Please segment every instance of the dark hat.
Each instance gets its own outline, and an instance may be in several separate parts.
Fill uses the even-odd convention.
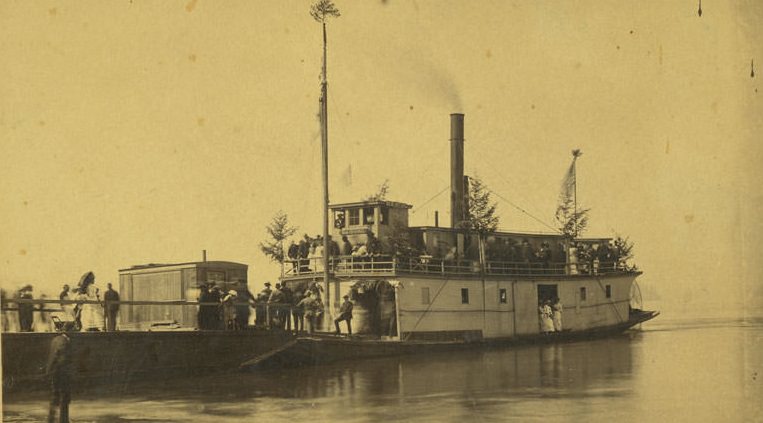
[[[83,274],[80,280],[78,285],[81,287],[85,287],[88,285],[93,283],[95,278],[94,273],[90,271]]]
[[[343,298],[345,299],[349,299],[349,295],[344,295]]]
[[[269,282],[265,282],[264,285],[267,286],[271,286],[271,283]]]

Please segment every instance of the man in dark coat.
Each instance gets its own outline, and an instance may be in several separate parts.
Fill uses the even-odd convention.
[[[339,326],[339,322],[343,321],[347,321],[348,334],[352,336],[352,329],[351,325],[353,305],[350,301],[348,295],[345,295],[343,304],[340,307],[339,313],[338,317],[334,321],[337,336],[341,333]]]
[[[294,270],[296,271],[298,265],[298,261],[300,254],[299,246],[292,240],[289,246],[287,251],[287,255],[292,264]]]
[[[265,282],[263,290],[258,293],[256,300],[255,313],[256,311],[256,326],[261,327],[267,327],[268,323],[266,322],[267,318],[267,304],[271,294],[272,293],[271,284],[270,282]]]
[[[294,329],[295,333],[300,333],[298,332],[304,331],[304,309],[299,305],[302,299],[304,298],[303,291],[299,290],[293,294],[292,303],[292,314],[294,325]]]
[[[284,307],[281,314],[282,322],[282,328],[285,330],[291,330],[291,321],[292,309],[294,297],[293,291],[285,283],[281,283],[281,291],[283,295],[283,299]]]
[[[278,327],[283,327],[284,315],[285,298],[281,288],[281,284],[276,282],[275,288],[272,292],[267,302],[269,309],[269,323],[271,328]]]
[[[209,303],[214,303],[217,305],[210,305],[208,311],[209,315],[208,316],[208,330],[222,330],[223,328],[221,312],[222,312],[221,304],[222,294],[219,287],[214,286],[210,289],[209,296]]]
[[[346,236],[342,236],[343,245],[342,250],[342,255],[345,256],[350,256],[352,255],[353,247],[349,240],[347,236],[345,235]]]
[[[49,356],[46,369],[46,373],[51,383],[51,399],[49,408],[48,423],[54,423],[58,409],[59,418],[58,422],[65,423],[69,423],[68,411],[71,395],[71,350],[70,339],[65,333],[61,333],[51,340]]]
[[[32,332],[34,304],[28,303],[17,303],[18,309],[20,332]],[[31,285],[25,285],[19,292],[17,297],[18,299],[29,300],[33,299],[32,290],[33,290]]]
[[[300,261],[300,269],[299,267],[300,272],[307,270],[309,261],[307,259],[309,255],[309,251],[311,243],[309,236],[305,234],[302,240],[301,239],[298,246],[298,250]]]
[[[208,330],[210,325],[209,323],[210,319],[209,305],[205,305],[202,303],[208,303],[211,301],[210,297],[210,293],[208,288],[206,284],[201,284],[199,293],[198,302],[202,304],[199,306],[197,318],[198,320],[198,330]]]
[[[116,326],[117,316],[119,309],[119,304],[120,298],[118,292],[113,289],[111,283],[107,283],[107,290],[104,295],[104,299],[106,303],[107,327],[107,331],[116,331]]]

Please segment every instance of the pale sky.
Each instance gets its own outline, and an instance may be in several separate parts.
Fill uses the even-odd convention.
[[[685,306],[740,310],[761,300],[761,242],[763,89],[763,1],[704,1],[700,18],[695,0],[632,2],[572,1],[335,1],[343,16],[329,23],[330,156],[331,202],[356,201],[389,178],[392,200],[413,204],[412,225],[433,224],[435,209],[449,222],[447,193],[418,208],[449,184],[449,113],[465,112],[466,174],[479,175],[492,190],[551,225],[561,181],[574,147],[584,150],[578,166],[579,202],[592,209],[589,236],[629,235],[636,245],[636,262],[645,273],[639,279],[647,300],[661,301],[678,310]],[[118,270],[135,264],[197,261],[206,248],[210,259],[248,263],[252,291],[279,272],[259,251],[266,223],[281,208],[301,230],[314,235],[321,231],[320,150],[318,117],[321,28],[308,14],[310,1],[169,1],[69,2],[7,1],[0,3],[0,141],[0,215],[0,285],[10,290],[29,282],[52,295],[90,269],[101,284],[118,281]],[[497,198],[504,230],[544,230],[548,229]],[[351,164],[352,184],[344,177]]]

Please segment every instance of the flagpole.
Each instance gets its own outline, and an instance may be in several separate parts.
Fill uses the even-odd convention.
[[[323,200],[323,274],[324,289],[325,295],[324,300],[325,302],[324,307],[326,311],[325,328],[329,327],[327,322],[330,321],[332,316],[330,302],[329,269],[328,218],[328,206],[329,202],[328,179],[328,137],[327,76],[327,45],[326,26],[325,21],[322,23],[323,31],[323,60],[321,90],[322,92],[321,108],[322,160]]]
[[[330,0],[320,0],[311,7],[311,15],[314,19],[322,24],[323,46],[323,58],[321,80],[321,96],[320,100],[322,163],[323,197],[323,262],[324,308],[324,328],[328,331],[333,314],[330,300],[331,296],[329,282],[329,265],[328,218],[329,195],[328,186],[328,120],[327,59],[327,40],[326,21],[327,17],[339,17],[340,13]]]

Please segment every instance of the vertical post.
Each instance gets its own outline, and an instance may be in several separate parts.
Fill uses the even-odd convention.
[[[324,305],[326,318],[324,319],[325,327],[328,328],[333,314],[330,299],[329,274],[328,257],[329,253],[328,232],[328,206],[329,202],[328,181],[328,109],[327,105],[328,101],[327,96],[327,43],[326,24],[322,21],[323,37],[323,59],[321,92],[321,124],[322,146],[322,168],[323,190],[323,261],[324,273],[323,278],[326,297]]]

